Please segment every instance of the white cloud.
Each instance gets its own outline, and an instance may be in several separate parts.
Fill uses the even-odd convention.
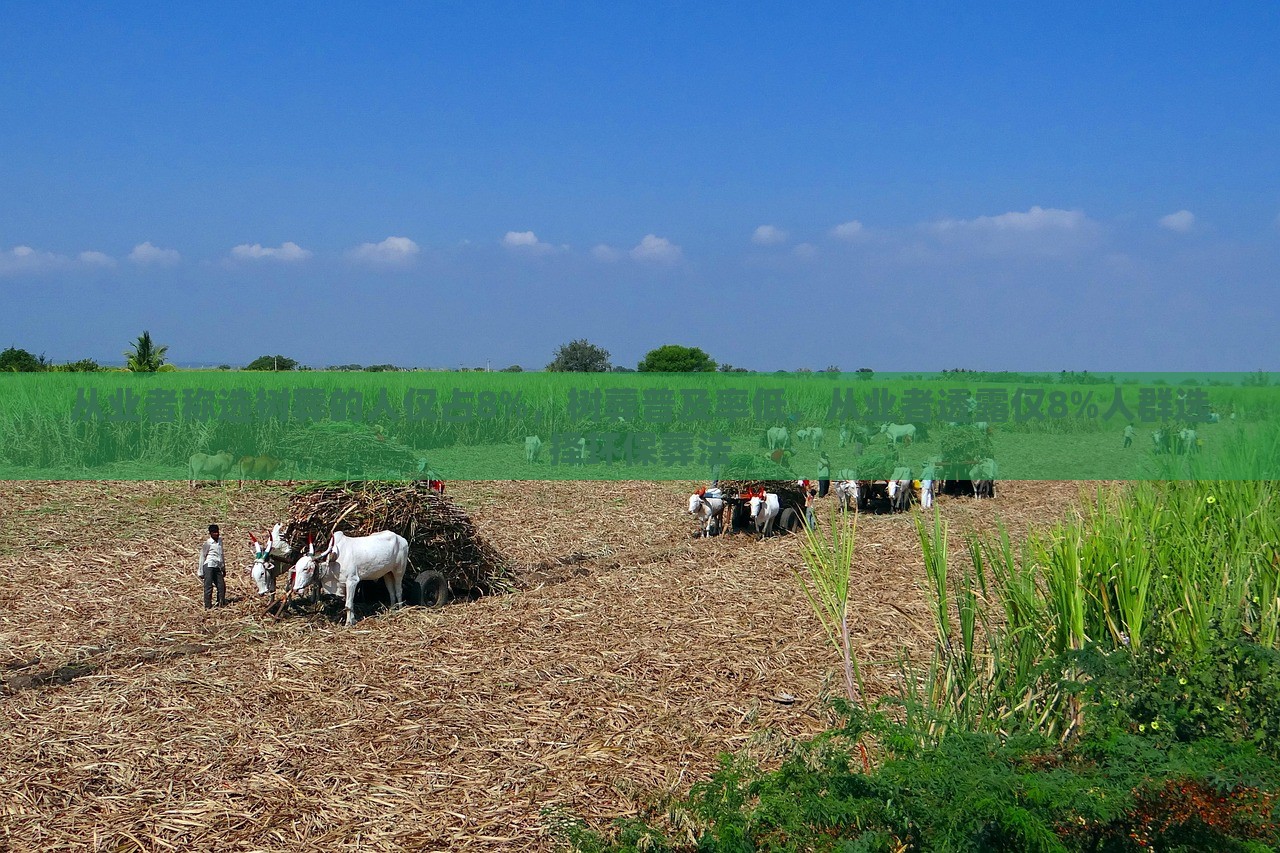
[[[143,265],[171,266],[177,264],[181,259],[180,253],[176,250],[159,248],[148,241],[134,247],[128,256],[130,261],[136,264]]]
[[[349,252],[347,256],[354,260],[379,266],[394,267],[409,266],[420,251],[419,246],[409,238],[392,236],[378,243],[364,243]]]
[[[794,255],[803,259],[810,259],[816,256],[817,252],[817,247],[810,243],[800,243],[792,250]]]
[[[1196,220],[1195,216],[1189,211],[1184,209],[1177,212],[1166,215],[1159,219],[1158,223],[1162,228],[1179,233],[1186,233],[1190,231],[1194,225]]]
[[[108,255],[95,251],[82,251],[75,258],[54,253],[38,250],[26,245],[21,245],[0,253],[0,275],[45,272],[53,270],[72,270],[78,264],[83,267],[109,268],[117,266],[116,260]]]
[[[649,234],[642,239],[639,244],[630,250],[630,256],[637,261],[667,263],[675,263],[682,259],[682,249],[665,238]]]
[[[265,247],[259,244],[243,244],[233,247],[230,254],[234,258],[238,260],[258,260],[265,259],[292,262],[306,260],[312,256],[312,252],[301,247],[297,244],[292,242],[286,242],[277,248]]]
[[[115,267],[117,263],[115,259],[104,253],[96,251],[82,251],[78,256],[81,263],[89,266],[102,267]]]
[[[533,231],[518,232],[508,231],[500,242],[509,249],[541,254],[558,250],[567,251],[569,247],[565,244],[558,247],[539,240]]]
[[[830,234],[837,239],[846,240],[854,240],[863,232],[863,226],[861,222],[857,220],[852,220],[847,222],[840,224],[831,229]]]
[[[539,242],[534,232],[530,231],[522,232],[518,232],[508,231],[502,241],[504,245],[510,248],[521,247],[530,247],[538,245]]]
[[[621,258],[622,254],[619,250],[604,244],[599,244],[591,249],[591,253],[592,257],[599,261],[606,262],[614,262]]]
[[[41,272],[66,264],[66,259],[53,253],[39,251],[25,245],[19,245],[6,252],[0,252],[0,274],[13,274]]]
[[[761,225],[756,228],[752,236],[752,241],[759,245],[777,245],[786,242],[789,236],[787,232],[772,225]]]
[[[967,220],[946,219],[935,222],[933,227],[940,232],[960,231],[1011,232],[1034,232],[1056,230],[1070,231],[1086,227],[1091,223],[1083,212],[1034,206],[1025,212],[1009,212],[995,216],[982,216]]]
[[[971,219],[946,219],[929,223],[924,231],[941,243],[967,255],[982,256],[1063,256],[1096,246],[1104,233],[1100,224],[1090,219],[1081,211],[1034,206],[1027,211],[1014,211],[992,216],[982,216]],[[927,247],[919,246],[915,251],[929,253]]]

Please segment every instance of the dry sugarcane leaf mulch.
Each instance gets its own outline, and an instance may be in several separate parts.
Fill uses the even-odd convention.
[[[230,542],[283,518],[290,495],[278,488],[188,490],[183,484],[0,483],[7,524],[0,531],[0,714],[8,755],[0,767],[0,847],[18,850],[357,850],[552,850],[542,809],[562,806],[598,827],[653,807],[663,793],[681,793],[714,770],[719,752],[747,750],[767,764],[780,758],[788,739],[818,732],[828,721],[820,696],[839,685],[835,658],[796,584],[800,542],[793,537],[725,536],[696,541],[685,504],[693,484],[543,483],[450,483],[450,491],[494,549],[512,559],[519,591],[436,610],[411,608],[375,615],[348,629],[317,620],[264,618],[243,567],[229,570],[230,607],[205,612],[192,570],[205,523],[217,519]],[[873,696],[893,689],[892,659],[904,648],[929,648],[928,608],[920,589],[922,566],[910,515],[859,517],[853,630]],[[1076,499],[1077,484],[1008,483],[994,502],[944,498],[938,504],[958,537],[965,524],[990,528],[999,512],[1016,538],[1029,523],[1050,523]],[[78,660],[87,666],[70,680],[12,685],[11,674],[53,671]],[[538,566],[574,556],[587,573],[540,581]]]

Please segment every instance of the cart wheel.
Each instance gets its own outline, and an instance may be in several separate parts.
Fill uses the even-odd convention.
[[[778,529],[785,533],[794,534],[800,528],[801,522],[800,517],[796,509],[788,507],[782,511],[779,521]]]
[[[437,608],[446,604],[450,599],[450,591],[448,583],[442,572],[431,570],[419,573],[412,581],[418,598],[424,607]]]

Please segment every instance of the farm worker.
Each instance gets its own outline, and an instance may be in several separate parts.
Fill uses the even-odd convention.
[[[817,490],[812,488],[808,488],[808,481],[805,481],[805,504],[806,522],[807,526],[811,528],[815,527],[816,523],[813,509],[814,499],[817,494]]]
[[[221,607],[225,606],[225,568],[223,550],[218,525],[212,523],[208,528],[209,537],[201,548],[198,574],[203,580],[205,610],[211,608],[213,588],[217,588],[217,605]]]
[[[1133,423],[1131,423],[1124,428],[1124,448],[1129,448],[1131,445],[1136,434],[1136,431]]]
[[[934,482],[937,478],[938,459],[932,458],[925,462],[922,470],[920,483],[921,503],[923,509],[928,509],[932,506]]]
[[[818,497],[825,497],[828,493],[830,485],[830,464],[828,456],[825,451],[820,454],[818,464]]]

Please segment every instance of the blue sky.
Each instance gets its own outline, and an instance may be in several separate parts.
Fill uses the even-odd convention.
[[[881,370],[1276,370],[1280,234],[1280,7],[1275,4],[1092,3],[850,4],[541,3],[300,4],[4,4],[0,49],[0,341],[64,360],[88,356],[112,361],[144,327],[181,363],[239,364],[276,351],[312,364],[544,365],[560,343],[585,336],[629,366],[661,343],[699,345],[718,359],[758,370],[868,366]]]

